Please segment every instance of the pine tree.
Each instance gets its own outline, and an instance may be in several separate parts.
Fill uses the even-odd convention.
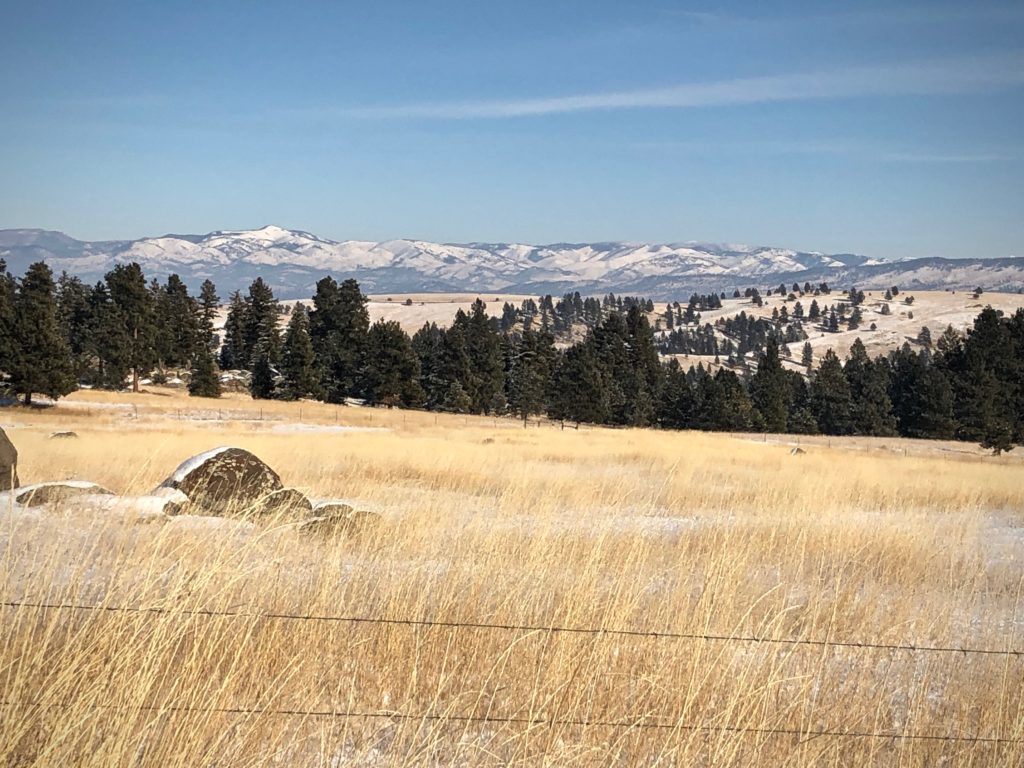
[[[860,435],[887,436],[896,434],[896,422],[889,393],[890,384],[885,366],[879,365],[870,359],[862,342],[858,337],[851,347],[851,351],[843,370],[848,383],[851,397],[850,413],[853,432]]]
[[[76,380],[92,382],[92,355],[89,335],[92,322],[90,307],[91,288],[83,284],[79,278],[69,275],[65,271],[57,280],[57,297],[58,315],[62,331],[69,348]]]
[[[447,387],[442,377],[442,369],[441,365],[445,333],[434,323],[425,323],[423,327],[414,334],[411,340],[411,345],[420,362],[421,372],[420,384],[425,393],[427,408],[437,408],[443,400]]]
[[[441,405],[448,397],[448,391],[453,383],[458,383],[462,391],[468,395],[471,364],[467,348],[465,328],[465,314],[460,308],[457,312],[452,326],[442,332],[438,354],[432,378],[431,402]]]
[[[813,367],[813,349],[810,342],[805,342],[802,349],[801,360],[802,365],[809,370]]]
[[[118,265],[105,276],[111,301],[118,309],[118,317],[123,324],[128,347],[127,354],[128,364],[131,370],[133,392],[139,392],[139,380],[141,373],[150,370],[156,363],[155,345],[156,325],[152,295],[147,287],[143,273],[138,264],[133,262],[127,265]]]
[[[165,371],[173,343],[168,323],[166,319],[169,315],[168,298],[158,280],[154,278],[149,282],[148,289],[153,317],[153,358],[156,369],[154,376],[155,383],[163,383],[166,378]]]
[[[91,377],[94,384],[102,389],[117,390],[123,389],[131,368],[131,341],[122,311],[112,300],[105,282],[100,281],[92,289],[89,296],[89,324],[86,336],[86,355],[95,361],[95,371]]]
[[[856,330],[860,325],[862,321],[862,314],[859,306],[855,305],[848,321],[848,330]]]
[[[757,370],[750,383],[750,396],[765,430],[771,432],[786,432],[790,387],[779,357],[779,349],[775,337],[769,337],[766,343],[764,353],[760,356]]]
[[[925,357],[913,351],[907,343],[902,348],[891,354],[889,361],[890,393],[899,434],[907,437],[937,439],[945,439],[953,436],[956,425],[953,414],[953,393],[948,378],[938,366],[928,363]]]
[[[473,304],[468,315],[464,314],[456,316],[455,324],[461,325],[464,333],[466,353],[470,364],[465,388],[472,401],[472,413],[486,413],[493,412],[504,392],[504,367],[501,352],[501,341],[487,314],[485,304],[478,298]],[[550,305],[550,297],[546,297],[546,304]]]
[[[403,405],[409,407],[420,405],[426,397],[419,383],[421,372],[419,359],[412,348],[411,341],[398,322],[379,320],[368,330],[366,349],[366,365],[362,373],[367,401],[388,406]]]
[[[14,363],[17,349],[16,343],[15,322],[16,313],[15,308],[17,290],[16,281],[7,269],[6,262],[0,258],[0,385],[10,372],[11,368]]]
[[[178,275],[170,274],[164,286],[159,287],[155,298],[157,323],[156,342],[158,358],[162,366],[181,368],[190,364],[195,356],[195,350],[200,341],[200,326],[199,307],[196,301],[189,295],[187,287]]]
[[[288,400],[294,400],[316,395],[319,390],[319,377],[316,370],[314,353],[309,333],[308,313],[302,304],[297,304],[291,315],[284,338],[281,360],[281,372],[282,380],[279,393],[282,398]]]
[[[259,345],[254,354],[254,362],[249,387],[251,396],[255,399],[271,399],[275,397],[276,391],[275,371],[272,367],[269,356],[269,349],[264,345]]]
[[[18,286],[15,304],[15,354],[9,370],[11,391],[23,396],[25,405],[31,405],[33,393],[38,393],[56,399],[69,393],[76,388],[70,351],[59,322],[54,282],[51,270],[43,261],[31,265]]]
[[[999,311],[987,306],[976,318],[964,341],[953,350],[943,355],[939,365],[950,378],[954,399],[954,413],[958,423],[957,435],[963,439],[973,440],[998,450],[1005,450],[1006,441],[1013,438],[1020,417],[1017,411],[1021,381],[1020,352],[1010,324]]]
[[[548,394],[548,413],[550,418],[562,421],[570,421],[600,424],[608,421],[610,413],[606,384],[591,340],[575,344],[565,352],[557,363]]]
[[[329,276],[318,281],[313,299],[313,309],[309,314],[310,335],[324,397],[329,402],[343,402],[346,396],[357,396],[362,393],[361,372],[363,368],[369,323],[366,301],[355,280],[349,278],[339,285]]]
[[[530,416],[542,413],[544,409],[547,385],[552,373],[556,358],[554,346],[554,338],[548,333],[525,330],[515,343],[510,344],[506,375],[507,399],[511,410],[526,422]]]
[[[215,322],[220,300],[213,282],[208,279],[201,284],[199,299],[199,312],[198,329],[200,343],[206,346],[212,353],[218,347],[215,331]]]
[[[704,428],[720,431],[744,431],[750,429],[753,419],[753,406],[742,383],[736,374],[723,368],[718,370],[714,377],[706,376],[704,381],[712,385],[706,392],[702,406]]]
[[[843,373],[842,364],[833,350],[828,349],[810,385],[810,401],[811,409],[818,427],[822,433],[832,435],[843,435],[850,434],[853,428],[851,413],[852,400],[849,385]]]
[[[804,376],[794,371],[786,371],[788,381],[790,389],[790,400],[787,418],[787,431],[796,434],[817,434],[819,430],[814,415],[811,403],[810,388]]]
[[[281,347],[278,325],[280,314],[279,305],[271,289],[261,277],[257,277],[250,285],[246,300],[243,359],[247,368],[253,365],[253,371],[258,356],[265,357],[270,366],[276,366],[279,362]]]
[[[646,316],[634,306],[627,314],[626,319],[628,374],[626,389],[628,423],[633,426],[647,426],[655,422],[655,404],[659,396],[662,383],[663,371],[653,337],[653,332]]]
[[[936,351],[939,358],[955,353],[962,343],[963,337],[954,329],[952,325],[948,325],[935,344]]]
[[[230,299],[229,307],[224,329],[224,340],[220,353],[220,366],[222,370],[234,370],[248,367],[249,356],[246,347],[246,329],[248,325],[248,307],[238,291],[234,291]]]
[[[1013,408],[1016,414],[1013,439],[1019,445],[1024,445],[1024,308],[1018,308],[1008,321],[1013,346],[1012,351],[1013,366],[1016,372],[1010,372],[1017,384],[1011,395],[1015,401]]]
[[[688,429],[693,427],[695,423],[695,399],[688,379],[675,358],[671,358],[665,369],[664,383],[657,407],[657,421],[660,426],[673,429]]]
[[[631,368],[630,334],[621,312],[613,312],[590,334],[584,344],[590,348],[598,376],[602,383],[602,410],[607,410],[602,421],[618,425],[629,425],[633,419],[633,403],[640,376]]]
[[[443,411],[459,414],[465,414],[469,413],[472,407],[472,399],[459,382],[455,381],[450,384],[441,407]]]
[[[214,398],[219,398],[222,392],[221,383],[214,362],[213,354],[209,346],[204,343],[196,347],[191,369],[191,375],[188,387],[189,394],[192,396]]]

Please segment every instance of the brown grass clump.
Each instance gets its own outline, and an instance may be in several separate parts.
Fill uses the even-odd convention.
[[[264,420],[228,422],[195,419],[214,409],[254,412],[260,405],[241,398],[224,402],[90,394],[49,412],[5,411],[24,483],[75,475],[123,492],[146,492],[187,456],[224,443],[250,449],[278,470],[286,484],[381,513],[381,525],[356,539],[319,540],[300,535],[289,521],[179,519],[147,524],[75,510],[0,511],[0,600],[23,605],[0,607],[0,763],[7,765],[183,766],[510,765],[1024,766],[1024,743],[927,739],[923,735],[1024,741],[1024,657],[545,630],[551,627],[1006,650],[1024,648],[1024,470],[1014,454],[995,460],[902,441],[805,446],[805,456],[751,437],[644,431],[523,429],[514,422],[302,404],[264,404]],[[319,620],[309,616],[441,622],[445,625]],[[147,609],[124,611],[33,608],[32,603]],[[74,429],[79,439],[49,440],[55,429]],[[387,431],[340,431],[346,425]]]

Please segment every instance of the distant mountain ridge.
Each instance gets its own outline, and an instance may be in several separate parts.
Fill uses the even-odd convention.
[[[662,244],[613,242],[536,245],[509,243],[435,243],[415,240],[365,241],[333,241],[305,232],[269,225],[255,230],[217,231],[203,235],[173,234],[135,240],[85,242],[59,232],[36,229],[0,229],[0,257],[19,275],[33,261],[44,260],[57,272],[64,270],[91,282],[99,279],[116,263],[138,262],[150,278],[176,273],[194,287],[209,277],[224,295],[262,275],[282,298],[310,297],[316,281],[328,273],[340,279],[354,276],[367,293],[452,292],[562,293],[577,290],[584,294],[620,293],[642,295],[657,299],[679,299],[693,292],[728,291],[743,287],[823,281],[873,288],[896,284],[909,289],[967,289],[979,286],[987,290],[1016,291],[1024,289],[1024,258],[976,259],[931,258],[885,261],[852,254],[828,254],[769,247],[689,242]]]

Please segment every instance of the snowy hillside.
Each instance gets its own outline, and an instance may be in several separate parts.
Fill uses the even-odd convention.
[[[149,277],[178,273],[193,286],[210,277],[225,295],[261,274],[283,298],[308,297],[317,279],[325,275],[357,278],[367,292],[402,292],[499,291],[530,294],[578,290],[584,293],[633,293],[659,298],[677,297],[692,291],[729,290],[750,285],[767,286],[781,282],[826,280],[881,285],[899,283],[921,288],[970,287],[1011,290],[1024,287],[1024,259],[950,261],[942,259],[884,262],[850,254],[830,255],[777,248],[697,243],[650,244],[622,242],[542,245],[469,243],[445,244],[407,240],[378,242],[329,240],[304,232],[269,226],[254,230],[220,231],[204,235],[168,235],[131,241],[81,242],[61,233],[38,230],[0,230],[0,255],[17,274],[34,261],[45,259],[55,271],[65,270],[92,281],[99,278],[115,263],[138,262]]]

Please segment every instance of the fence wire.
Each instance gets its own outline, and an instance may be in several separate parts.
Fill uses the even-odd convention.
[[[450,713],[412,713],[386,710],[372,711],[255,707],[192,707],[176,705],[157,706],[90,703],[84,706],[104,710],[167,713],[222,714],[244,717],[267,716],[344,719],[383,719],[399,721],[476,723],[538,727],[569,727],[675,731],[797,737],[802,742],[823,738],[950,742],[998,745],[1024,745],[1024,738],[954,734],[904,733],[858,730],[747,727],[740,725],[697,724],[666,720],[644,715],[632,719],[602,720],[519,717]],[[578,634],[676,640],[796,645],[858,649],[876,649],[900,652],[989,655],[1022,658],[1024,651],[1020,650],[795,638],[778,638],[749,635],[728,635],[627,629],[500,623],[266,612],[259,613],[205,609],[170,609],[157,606],[123,606],[17,601],[1,601],[0,607],[49,611],[76,611],[154,615],[326,622],[453,629]],[[0,705],[22,709],[35,708],[70,708],[75,705],[58,702],[16,702],[4,700]]]

